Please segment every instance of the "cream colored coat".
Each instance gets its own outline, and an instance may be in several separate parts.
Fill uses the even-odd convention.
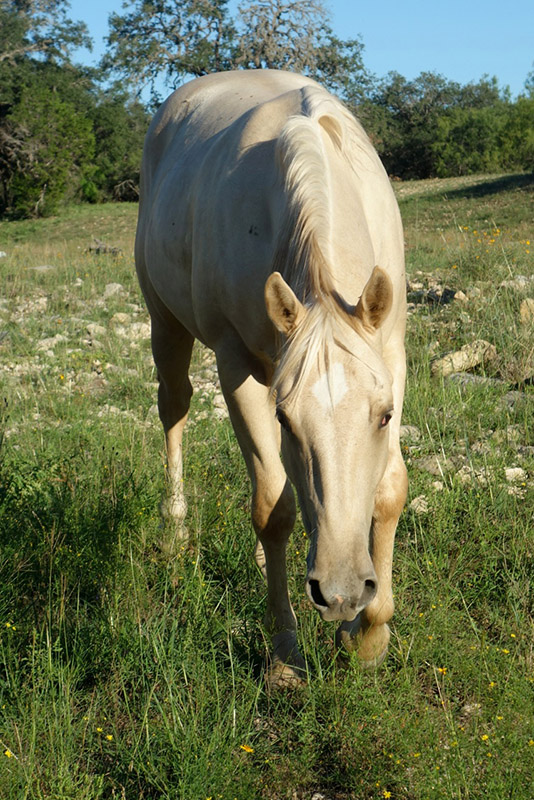
[[[304,666],[296,644],[296,623],[287,592],[285,549],[295,519],[294,484],[310,541],[306,585],[309,598],[326,620],[341,620],[337,641],[358,652],[364,664],[376,664],[384,657],[389,637],[387,622],[392,615],[391,570],[394,533],[406,497],[406,475],[398,443],[404,384],[405,285],[402,228],[390,183],[365,133],[339,102],[311,80],[285,72],[259,70],[215,74],[190,82],[173,94],[156,114],[147,136],[143,160],[136,258],[138,275],[152,319],[152,344],[159,377],[159,409],[166,436],[169,481],[162,511],[178,530],[186,512],[182,484],[182,436],[192,390],[186,373],[195,337],[215,351],[223,392],[252,483],[252,520],[258,539],[256,557],[268,581],[266,624],[273,636],[274,655],[267,677],[274,683],[299,679]]]

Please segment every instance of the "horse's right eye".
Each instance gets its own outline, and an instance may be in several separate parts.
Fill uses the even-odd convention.
[[[288,419],[285,413],[280,409],[276,409],[276,417],[281,426],[287,431],[291,433],[291,427]]]
[[[389,411],[382,418],[380,424],[380,428],[382,429],[386,428],[389,423],[391,419],[392,415]]]

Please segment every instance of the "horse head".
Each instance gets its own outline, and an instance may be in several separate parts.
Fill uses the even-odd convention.
[[[276,397],[276,414],[282,429],[282,453],[287,473],[297,492],[305,528],[310,539],[306,585],[309,599],[325,620],[352,620],[376,597],[377,579],[372,559],[372,526],[375,496],[386,467],[388,456],[388,427],[393,411],[391,376],[381,357],[381,326],[391,307],[392,287],[388,277],[378,266],[372,273],[356,306],[351,308],[338,297],[320,298],[306,307],[278,272],[271,274],[264,289],[268,315],[285,340],[273,386]]]

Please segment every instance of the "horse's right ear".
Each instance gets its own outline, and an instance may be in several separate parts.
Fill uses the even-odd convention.
[[[266,281],[264,293],[267,312],[269,317],[277,329],[277,330],[286,335],[290,335],[300,323],[306,314],[305,308],[296,296],[291,288],[284,280],[279,272],[273,272]]]
[[[382,324],[388,315],[391,309],[393,301],[393,289],[391,281],[386,272],[376,265],[364,289],[361,297],[354,310],[354,315],[363,325],[366,330],[370,332],[376,331]]]

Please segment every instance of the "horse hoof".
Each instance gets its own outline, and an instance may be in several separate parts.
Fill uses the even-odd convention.
[[[170,513],[162,504],[160,507],[160,521],[159,528],[161,537],[158,546],[161,553],[168,558],[174,558],[189,544],[190,534],[182,516],[176,516]]]
[[[359,656],[359,661],[361,668],[367,671],[372,671],[378,669],[384,661],[387,655],[388,649],[387,645],[382,652],[376,656],[370,659],[365,659]]]
[[[265,677],[266,686],[268,690],[293,689],[299,688],[306,685],[305,673],[302,669],[280,662],[276,662],[268,668]]]
[[[171,531],[169,536],[169,531],[167,528],[164,536],[159,544],[159,548],[162,555],[167,558],[172,559],[178,556],[186,548],[183,546],[189,544],[189,535],[187,529],[182,526]]]

